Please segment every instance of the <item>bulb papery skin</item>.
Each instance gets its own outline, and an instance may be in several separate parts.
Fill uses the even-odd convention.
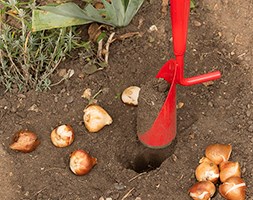
[[[123,91],[123,92],[121,96],[121,100],[126,104],[133,105],[138,105],[138,101],[140,89],[140,87],[135,86],[131,86],[127,88]]]
[[[219,186],[219,191],[222,196],[226,199],[231,200],[245,200],[246,198],[246,185],[244,181],[239,177],[229,177],[224,183]]]
[[[93,167],[93,166],[97,164],[97,158],[95,158],[89,155],[86,151],[80,149],[75,151],[70,155],[70,168],[73,173],[80,176],[83,175],[87,174]]]
[[[15,134],[13,138],[12,144],[10,144],[10,148],[13,150],[16,150],[24,153],[28,153],[34,151],[40,143],[40,142],[37,137],[37,136],[34,132],[27,130],[22,130],[16,133]]]
[[[196,168],[195,173],[196,179],[199,181],[210,181],[214,183],[216,183],[218,181],[219,175],[219,169],[217,165],[207,158],[204,157],[199,161],[200,165]]]
[[[223,162],[219,165],[220,171],[220,180],[221,182],[225,182],[228,178],[233,177],[241,177],[241,173],[240,166],[238,162],[226,161],[224,162]]]
[[[232,150],[232,146],[230,144],[226,145],[227,144],[212,144],[207,147],[205,151],[205,156],[212,161],[217,165],[219,165],[221,162],[228,161],[230,157]]]
[[[64,125],[66,124],[56,127],[51,133],[51,140],[53,144],[57,147],[66,147],[72,144],[74,140],[74,131],[72,127],[69,125]]]
[[[216,189],[214,184],[212,182],[208,181],[202,181],[195,183],[189,190],[189,195],[195,200],[209,200],[214,194]]]
[[[111,117],[101,106],[94,104],[90,105],[84,109],[84,114],[83,118],[85,126],[88,130],[90,132],[97,132],[107,125],[110,125],[113,121]]]

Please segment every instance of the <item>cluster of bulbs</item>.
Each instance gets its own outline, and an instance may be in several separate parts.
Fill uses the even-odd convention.
[[[89,100],[89,104],[84,110],[83,120],[85,126],[90,133],[94,133],[100,131],[104,126],[109,125],[113,122],[112,118],[105,109],[100,106],[96,104],[95,98],[91,96],[91,91],[88,87],[83,93],[82,97]],[[69,165],[72,172],[77,175],[84,175],[88,173],[97,163],[97,158],[90,156],[86,151],[81,149],[78,149],[70,154]],[[33,151],[40,145],[40,141],[35,133],[29,130],[23,130],[16,132],[9,147],[13,150],[19,151],[24,153],[28,153]],[[74,131],[72,127],[67,124],[56,126],[51,133],[51,140],[54,146],[61,148],[69,146],[74,142]],[[133,105],[138,105],[138,100],[140,88],[136,86],[130,86],[123,91],[121,96],[121,100],[126,104]]]
[[[228,200],[245,200],[246,196],[246,185],[244,181],[241,177],[241,171],[240,166],[238,162],[229,161],[230,156],[232,151],[232,146],[228,144],[229,145],[223,144],[212,144],[207,147],[205,151],[205,157],[201,158],[198,166],[195,171],[195,176],[198,182],[189,189],[189,193],[191,197],[195,200],[210,200],[216,192],[216,185],[218,185],[221,196]]]
[[[78,149],[71,153],[70,156],[69,162],[69,166],[72,172],[77,175],[84,175],[88,173],[97,163],[97,158],[95,158],[91,156],[85,151],[81,149]],[[28,153],[33,151],[37,148],[40,143],[37,136],[34,132],[27,130],[23,130],[16,133],[10,146],[11,149],[25,153]],[[69,125],[64,124],[57,127],[52,130],[51,135],[51,140],[54,146],[61,148],[67,147],[67,146],[71,145],[74,141],[74,132],[73,128]]]

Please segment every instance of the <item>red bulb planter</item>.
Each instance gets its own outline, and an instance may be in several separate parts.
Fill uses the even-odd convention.
[[[173,43],[173,47],[175,58],[168,61],[164,64],[161,69],[156,76],[156,78],[162,78],[166,80],[170,85],[170,89],[167,97],[158,115],[150,129],[144,133],[137,133],[139,140],[146,146],[153,148],[163,148],[169,145],[176,136],[176,85],[179,84],[185,86],[189,86],[213,80],[219,79],[221,75],[220,71],[211,72],[209,73],[189,78],[184,78],[184,56],[186,49],[186,44],[188,24],[189,15],[190,7],[190,0],[170,0],[170,8],[172,28]]]

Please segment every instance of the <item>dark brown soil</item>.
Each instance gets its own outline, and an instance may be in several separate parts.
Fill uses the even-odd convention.
[[[116,41],[111,45],[109,62],[111,66],[90,76],[84,75],[83,66],[78,58],[74,57],[62,63],[59,69],[72,69],[76,72],[71,79],[55,87],[51,91],[40,93],[33,91],[22,94],[6,94],[2,88],[0,92],[0,155],[1,159],[0,166],[0,195],[2,200],[72,200],[85,199],[108,200],[161,200],[165,199],[174,200],[182,200],[191,199],[187,191],[195,182],[194,171],[198,164],[198,160],[203,156],[205,147],[214,143],[220,143],[231,144],[233,148],[231,160],[240,162],[242,172],[242,176],[247,185],[247,199],[252,200],[253,194],[253,157],[252,153],[253,137],[253,126],[252,75],[251,70],[252,62],[253,4],[251,0],[227,1],[199,1],[198,7],[193,10],[190,16],[185,71],[187,77],[219,69],[222,73],[222,78],[212,84],[187,87],[177,86],[177,100],[184,103],[183,107],[177,110],[177,117],[178,123],[176,140],[165,150],[159,150],[155,154],[141,144],[137,139],[136,132],[137,107],[131,107],[122,103],[119,97],[122,91],[127,87],[133,85],[140,86],[153,78],[165,62],[172,56],[171,29],[168,15],[163,18],[161,14],[161,1],[145,1],[140,11],[128,27],[115,30],[117,35],[133,31],[138,31],[143,33],[142,37],[135,37],[121,41]],[[83,111],[87,103],[81,96],[85,88],[91,88],[94,93],[103,88],[103,92],[97,97],[98,104],[107,110],[114,120],[111,125],[107,126],[97,133],[88,133],[82,121]],[[89,174],[82,176],[76,176],[69,169],[69,154],[76,149],[84,149],[98,159],[98,163]],[[41,143],[35,151],[26,154],[12,151],[9,147],[13,133],[26,128],[37,133]],[[64,148],[56,148],[50,140],[50,132],[59,124],[71,124],[75,132],[75,140],[71,146]],[[152,32],[148,31],[151,25],[157,25],[158,31]],[[213,199],[222,200],[218,192]],[[56,74],[55,81],[60,79]]]

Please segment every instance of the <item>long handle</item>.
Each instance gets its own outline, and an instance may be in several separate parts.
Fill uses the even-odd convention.
[[[188,28],[188,24],[190,8],[190,0],[170,0],[170,10],[171,18],[173,45],[174,54],[176,58],[177,71],[176,80],[177,83],[182,84],[182,83],[184,79],[184,56],[186,49],[186,45]]]
[[[186,49],[186,45],[188,28],[188,24],[190,8],[190,0],[170,0],[170,8],[171,16],[172,30],[173,42],[174,54],[176,57],[177,73],[176,78],[176,82],[182,85],[188,86],[201,83],[208,81],[217,79],[221,77],[221,73],[218,71],[213,72],[193,77],[189,78],[184,78],[184,56]]]
[[[172,28],[173,42],[174,52],[175,56],[183,56],[186,50],[186,43],[187,37],[188,23],[190,7],[190,0],[170,0],[170,6],[171,18]]]

